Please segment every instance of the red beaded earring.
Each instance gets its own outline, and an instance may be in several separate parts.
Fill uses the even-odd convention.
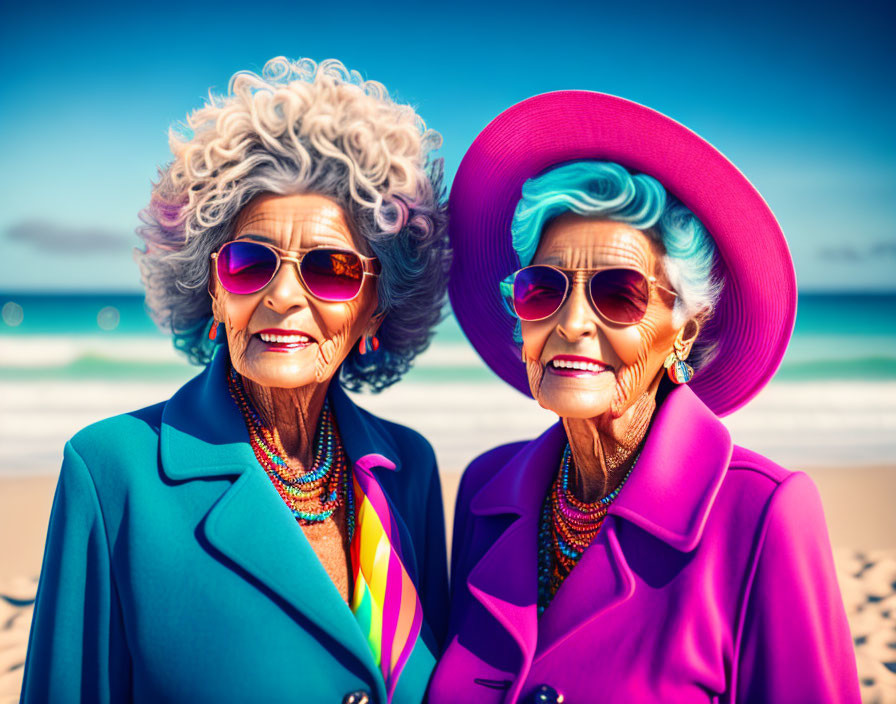
[[[369,337],[369,343],[368,340],[368,336],[362,335],[359,342],[358,350],[361,355],[365,355],[370,351],[376,351],[379,347],[379,340],[375,335]]]
[[[210,340],[214,341],[216,339],[219,322],[215,320],[210,327],[208,336]]]

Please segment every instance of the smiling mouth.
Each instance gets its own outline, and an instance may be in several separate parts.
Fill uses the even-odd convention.
[[[554,358],[547,364],[546,369],[552,373],[562,376],[593,376],[603,372],[612,371],[612,367],[597,360],[581,357],[559,356]]]
[[[278,352],[286,352],[304,348],[311,345],[315,340],[306,334],[298,332],[280,331],[261,331],[252,336],[264,344],[267,350]]]

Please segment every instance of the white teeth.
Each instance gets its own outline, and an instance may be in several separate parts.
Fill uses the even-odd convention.
[[[560,360],[552,360],[551,364],[555,368],[563,368],[579,370],[583,370],[591,372],[598,372],[602,371],[606,368],[601,364],[578,361]]]
[[[310,342],[310,338],[304,335],[276,335],[265,333],[258,333],[261,340],[265,342],[288,343],[294,344]]]

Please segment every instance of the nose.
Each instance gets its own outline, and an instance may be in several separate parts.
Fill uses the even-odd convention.
[[[560,335],[569,342],[573,342],[581,338],[595,335],[597,331],[597,318],[596,313],[593,309],[586,288],[588,284],[586,272],[576,272],[571,287],[569,294],[557,314],[557,330]]]
[[[266,306],[279,313],[284,314],[295,308],[302,308],[308,305],[307,298],[308,294],[300,277],[297,263],[290,261],[283,261],[274,278],[265,289],[264,302]]]

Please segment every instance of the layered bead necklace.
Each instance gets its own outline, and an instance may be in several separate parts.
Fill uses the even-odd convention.
[[[320,523],[331,517],[337,509],[345,505],[349,541],[353,537],[355,520],[353,488],[347,460],[328,400],[324,402],[313,443],[313,463],[309,470],[297,473],[276,450],[279,445],[249,398],[238,373],[231,367],[228,378],[228,385],[232,397],[240,409],[247,427],[253,452],[277,491],[300,525],[312,525]]]
[[[569,487],[569,477],[572,460],[570,446],[568,442],[564,450],[559,471],[544,502],[538,537],[538,612],[539,616],[545,611],[562,583],[572,570],[600,530],[609,508],[629,477],[637,461],[637,456],[620,483],[610,494],[592,503],[583,502],[575,497]]]

